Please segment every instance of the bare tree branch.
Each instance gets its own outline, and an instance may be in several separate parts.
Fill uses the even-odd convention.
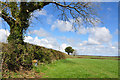
[[[83,20],[83,21],[86,25],[88,23],[89,24],[93,24],[91,25],[95,26],[95,24],[97,21],[96,19],[95,21],[96,14],[93,14],[93,9],[94,11],[93,6],[94,5],[89,2],[73,2],[69,4],[70,3],[67,3],[63,2],[65,3],[55,2],[51,2],[55,4],[59,11],[60,10],[62,12],[61,15],[62,16],[66,18],[65,20],[69,19],[68,18],[67,19],[68,15],[66,17],[66,13],[70,13],[70,14],[75,21],[75,23],[73,23],[74,30],[75,28],[76,30],[76,26],[74,24],[78,23],[78,24],[80,28],[80,24],[82,25],[84,23],[80,23],[80,22],[78,18],[84,19]],[[67,10],[70,11],[65,13],[64,8],[67,12]],[[95,22],[95,23],[92,21],[93,19]]]

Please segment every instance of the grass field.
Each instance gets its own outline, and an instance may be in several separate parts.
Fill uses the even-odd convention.
[[[97,59],[88,59],[72,58],[68,58],[64,60],[60,60],[55,62],[51,64],[44,65],[40,65],[34,68],[37,73],[41,73],[39,72],[43,73],[42,78],[118,78],[118,60],[113,60]]]
[[[75,56],[77,57],[73,56],[68,56],[69,58],[56,61],[53,61],[55,62],[49,64],[39,63],[39,65],[35,67],[35,65],[31,71],[24,71],[26,70],[15,72],[8,71],[4,73],[2,74],[4,74],[3,78],[118,78],[118,61],[117,59],[119,58],[113,57],[105,57],[89,56]],[[100,59],[101,58],[103,59]]]

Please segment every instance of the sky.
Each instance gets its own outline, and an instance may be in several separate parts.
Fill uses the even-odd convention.
[[[30,27],[28,28],[26,32],[24,41],[29,43],[38,45],[57,50],[59,50],[66,53],[64,49],[69,46],[71,46],[76,50],[78,55],[87,55],[106,56],[118,56],[118,3],[116,2],[101,2],[100,4],[99,2],[100,8],[99,7],[97,11],[98,11],[98,17],[102,22],[103,23],[98,23],[94,26],[96,27],[87,27],[83,25],[79,28],[77,32],[74,31],[72,27],[72,23],[67,21],[60,20],[58,17],[59,11],[56,11],[51,4],[47,6],[46,6],[41,10],[37,10],[32,13],[37,19],[33,17],[31,17]],[[0,26],[0,33],[1,39],[0,37],[0,42],[7,42],[7,37],[8,37],[10,33],[9,34],[10,29],[8,24],[2,19],[1,18],[0,24],[3,24],[1,25]],[[71,17],[70,20],[72,20]]]

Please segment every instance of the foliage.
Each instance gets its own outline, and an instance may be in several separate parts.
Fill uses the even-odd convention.
[[[46,62],[50,63],[55,60],[64,59],[65,59],[65,53],[63,53],[59,51],[51,49],[48,49],[44,47],[40,46],[40,47],[36,45],[34,45],[28,44],[31,45],[33,48],[34,50],[33,54],[34,52],[34,59],[36,59],[40,61],[41,62]]]
[[[3,67],[4,65],[6,66],[2,68],[6,68],[2,70],[4,70],[8,69],[14,71],[19,70],[21,66],[25,69],[29,69],[28,70],[32,68],[32,60],[33,56],[32,55],[32,51],[28,49],[30,48],[25,45],[18,44],[16,48],[16,46],[12,46],[12,44],[4,44],[3,42],[2,51],[2,55],[3,63]]]
[[[70,53],[73,53],[74,49],[71,48],[73,47],[69,46],[65,48],[65,52],[67,52],[69,56],[69,52]]]
[[[32,66],[32,60],[36,59],[40,62],[46,63],[50,63],[54,61],[54,60],[65,59],[65,53],[63,53],[59,51],[51,49],[48,49],[44,47],[30,44],[26,43],[25,42],[24,46],[19,44],[16,50],[16,47],[10,46],[13,44],[8,44],[2,43],[2,51],[3,67],[3,71],[8,69],[13,71],[18,70],[22,68],[23,69],[31,70]],[[17,50],[18,48],[20,50]],[[18,52],[19,51],[21,52]],[[20,54],[17,54],[18,53]]]

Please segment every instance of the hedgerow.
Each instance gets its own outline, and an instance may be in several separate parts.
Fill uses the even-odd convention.
[[[2,59],[3,61],[2,66],[3,70],[9,69],[10,70],[15,69],[12,71],[19,70],[21,66],[22,69],[28,69],[28,67],[31,71],[32,67],[32,60],[37,60],[42,63],[50,63],[56,60],[63,59],[65,59],[66,54],[62,52],[56,50],[50,49],[44,47],[31,44],[27,43],[26,43],[23,45],[18,44],[17,46],[19,47],[11,46],[13,44],[8,44],[2,43]],[[20,57],[18,59],[18,56],[22,56]],[[20,54],[15,54],[18,53]],[[7,66],[10,65],[9,67]]]

